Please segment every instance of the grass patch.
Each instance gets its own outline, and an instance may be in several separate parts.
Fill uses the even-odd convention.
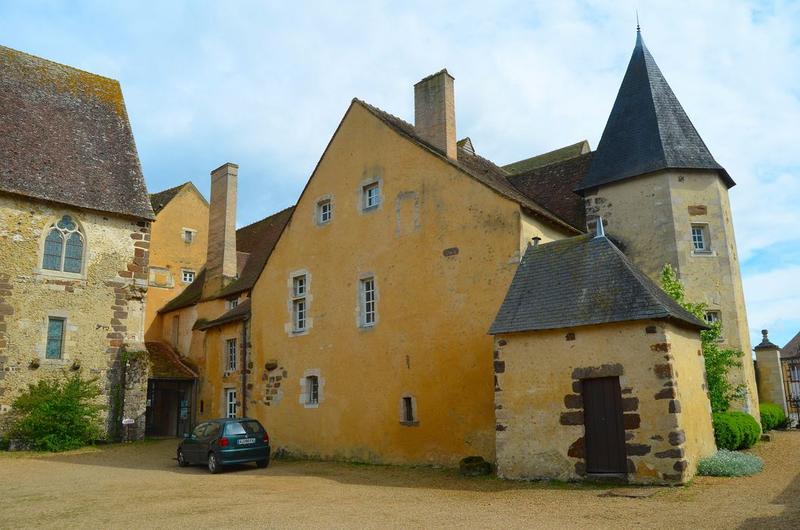
[[[698,474],[705,476],[718,476],[727,477],[750,476],[758,473],[763,470],[763,461],[760,457],[747,453],[732,451],[722,449],[713,455],[700,459],[698,466]]]

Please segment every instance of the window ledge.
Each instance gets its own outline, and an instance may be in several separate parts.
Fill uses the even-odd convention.
[[[376,210],[379,208],[380,204],[375,205],[366,207],[362,207],[362,212],[371,212]]]
[[[85,275],[81,273],[71,273],[60,271],[56,271],[45,269],[41,269],[37,268],[34,272],[37,277],[44,278],[52,278],[65,280],[86,281]]]
[[[319,403],[304,403],[304,408],[309,409],[315,409],[319,408]]]
[[[703,257],[712,257],[717,256],[715,252],[711,250],[704,251],[696,250],[692,250],[691,254],[692,256]]]
[[[376,327],[376,323],[369,324],[365,324],[361,323],[363,324],[359,324],[358,329],[364,331],[368,331],[373,329]]]
[[[404,426],[411,427],[415,427],[419,426],[419,421],[400,421],[399,423]]]

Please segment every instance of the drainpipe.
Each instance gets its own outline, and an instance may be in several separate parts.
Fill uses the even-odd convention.
[[[249,320],[250,319],[246,318],[242,321],[242,345],[241,349],[242,365],[241,389],[242,401],[242,417],[247,417],[247,388],[248,356],[248,345],[247,328]]]

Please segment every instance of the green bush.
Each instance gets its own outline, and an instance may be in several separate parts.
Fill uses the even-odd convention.
[[[724,412],[713,414],[713,422],[716,444],[719,449],[737,450],[752,447],[758,440],[761,433],[759,426],[755,419],[751,416],[742,412]]]
[[[9,437],[23,440],[36,450],[45,451],[62,451],[77,448],[92,442],[100,437],[99,415],[103,407],[93,402],[102,393],[95,379],[83,380],[77,373],[66,377],[61,376],[42,379],[36,384],[31,386],[14,401],[12,409],[14,414],[9,431]]]
[[[715,454],[705,458],[701,458],[698,464],[698,474],[706,476],[748,476],[753,475],[759,472],[763,469],[763,463],[762,459],[752,454],[732,451],[721,449]]]
[[[770,403],[760,403],[760,411],[762,427],[764,431],[768,431],[778,427],[785,427],[787,420],[786,416],[783,410],[780,406]]]

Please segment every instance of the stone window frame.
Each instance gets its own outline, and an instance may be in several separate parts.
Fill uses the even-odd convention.
[[[61,310],[53,310],[46,313],[42,320],[41,327],[41,344],[38,350],[38,357],[43,364],[56,365],[62,365],[68,363],[71,359],[70,351],[68,347],[71,333],[70,328],[72,326],[69,312]],[[58,319],[63,321],[61,357],[57,358],[47,358],[47,346],[49,330],[49,321],[52,319]]]
[[[419,426],[419,417],[416,397],[410,393],[403,393],[400,398],[399,403],[399,416],[400,420],[399,423],[404,426]],[[410,400],[412,417],[410,421],[406,416],[407,408],[407,400]]]
[[[357,286],[357,313],[358,315],[357,320],[358,328],[366,330],[371,329],[377,326],[379,317],[378,312],[379,291],[377,285],[377,279],[375,274],[371,272],[366,272],[359,275]],[[367,304],[370,302],[366,300],[365,282],[372,281],[372,291],[373,295],[372,304],[372,321],[367,323]]]
[[[85,226],[73,212],[61,211],[56,214],[48,216],[47,220],[40,236],[37,262],[33,272],[38,275],[67,279],[85,280],[87,278],[89,239]],[[63,271],[63,262],[64,258],[62,253],[62,270],[53,270],[44,268],[44,254],[47,236],[65,216],[69,217],[76,224],[76,229],[69,233],[78,233],[81,238],[83,246],[81,260],[81,271],[78,273]],[[65,249],[61,251],[65,254]]]
[[[288,320],[285,324],[285,330],[289,337],[294,337],[307,335],[313,326],[313,318],[310,317],[310,311],[313,299],[311,292],[312,282],[312,274],[306,269],[297,269],[290,272],[287,279],[287,306]],[[304,321],[305,326],[302,328],[296,328],[295,309],[297,302],[304,302]],[[295,291],[295,279],[301,277],[305,277],[305,290],[302,295],[298,295]]]
[[[235,308],[239,305],[239,300],[238,296],[234,296],[225,300],[226,311],[227,310],[231,310]]]
[[[692,222],[690,229],[690,236],[691,254],[697,256],[712,256],[714,253],[711,243],[711,236],[709,223],[696,223]],[[695,229],[700,230],[700,235],[702,239],[703,248],[697,248],[695,245]]]
[[[195,229],[185,227],[181,227],[181,239],[185,244],[190,245],[194,243],[196,239],[196,236],[198,231]],[[191,234],[187,241],[186,233]]]
[[[196,273],[193,269],[183,268],[181,270],[181,283],[187,285],[193,283],[196,278]],[[191,276],[191,280],[187,282],[185,278],[186,278],[187,273],[192,275]]]
[[[224,407],[223,412],[225,418],[237,418],[239,411],[239,398],[238,389],[235,387],[223,387],[223,398],[222,402]],[[232,404],[230,400],[231,392],[234,398]],[[233,410],[231,413],[231,404],[233,406]]]
[[[379,210],[382,206],[384,202],[383,191],[383,180],[380,176],[376,175],[375,176],[362,180],[359,185],[357,206],[360,213],[370,213]],[[369,206],[367,204],[367,190],[373,188],[377,188],[377,203]]]
[[[314,215],[314,221],[317,226],[321,227],[330,225],[332,221],[334,213],[334,198],[332,194],[326,194],[317,198],[315,202]],[[329,207],[329,214],[327,220],[323,220],[323,207],[326,203]]]
[[[324,400],[324,391],[326,380],[321,375],[321,369],[317,368],[313,368],[305,370],[302,376],[299,380],[300,389],[299,396],[299,402],[305,409],[318,409]],[[317,398],[316,402],[312,401],[309,394],[308,379],[316,377],[317,385]]]

